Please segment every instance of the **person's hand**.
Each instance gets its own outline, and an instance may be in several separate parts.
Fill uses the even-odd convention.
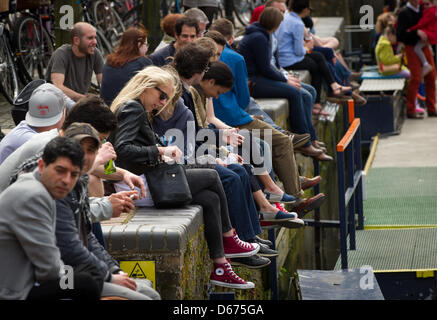
[[[229,128],[231,129],[227,129],[223,130],[223,134],[222,138],[225,143],[230,145],[233,146],[237,146],[241,145],[244,141],[244,137],[242,135],[238,134],[238,128]]]
[[[117,157],[116,153],[111,143],[109,142],[105,142],[107,143],[102,144],[98,151],[96,158],[94,162],[94,167],[96,167],[102,165],[106,163],[111,159],[115,160]]]
[[[236,159],[238,163],[242,165],[243,163],[243,159],[240,155],[235,153],[231,153]]]
[[[170,158],[175,161],[178,162],[179,160],[182,156],[182,151],[176,146],[169,146],[165,147],[159,147],[158,149],[162,157],[163,156]]]
[[[300,80],[296,81],[294,77],[290,77],[287,79],[287,83],[292,86],[298,89],[301,89],[301,85]]]
[[[113,217],[119,217],[122,212],[128,212],[135,208],[134,202],[133,201],[139,198],[138,197],[137,191],[122,191],[120,192],[111,194],[108,198],[108,199],[111,203],[113,211]],[[132,195],[133,199],[130,197]]]
[[[134,190],[135,186],[139,188],[140,189],[140,193],[139,197],[140,199],[145,197],[146,195],[146,190],[143,179],[139,176],[134,174],[127,170],[123,170],[122,173],[123,177],[123,181],[128,185],[131,190]]]
[[[113,274],[112,277],[112,283],[125,287],[134,291],[136,291],[136,284],[134,280],[130,278],[129,278],[127,274]]]
[[[220,165],[224,167],[227,167],[227,164],[222,160],[220,158],[216,158],[216,164]]]
[[[307,40],[304,40],[304,46],[307,51],[307,52],[311,52],[314,48],[314,41],[311,39]]]
[[[418,31],[417,29],[417,33],[419,37],[420,37],[423,42],[427,42],[428,41],[428,37],[425,32],[419,29]]]

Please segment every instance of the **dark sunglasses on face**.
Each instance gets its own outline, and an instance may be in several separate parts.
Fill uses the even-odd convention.
[[[168,95],[161,89],[157,86],[154,88],[160,92],[160,94],[159,99],[162,100],[168,101],[169,99]]]

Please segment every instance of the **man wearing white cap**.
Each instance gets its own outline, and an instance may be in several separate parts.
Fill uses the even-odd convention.
[[[34,90],[28,103],[29,107],[25,120],[21,121],[16,127],[1,140],[0,145],[0,164],[13,152],[28,140],[35,134],[57,128],[57,129],[61,128],[65,118],[65,100],[63,92],[51,83],[45,83]]]

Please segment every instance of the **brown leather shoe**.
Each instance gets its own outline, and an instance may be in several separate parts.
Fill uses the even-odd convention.
[[[332,161],[333,159],[333,157],[326,154],[327,153],[323,153],[319,155],[314,157],[314,159],[321,161]]]
[[[320,143],[318,142],[320,141],[314,140],[311,142],[314,147],[321,150],[325,153],[327,153],[327,150],[325,146]]]
[[[323,151],[317,148],[316,148],[312,145],[306,147],[302,147],[295,149],[295,150],[303,154],[304,155],[314,157],[318,156],[324,153],[323,152]]]
[[[359,106],[363,106],[363,105],[367,104],[367,99],[362,96],[358,93],[356,92],[352,92],[351,96],[354,101],[355,105]]]
[[[301,147],[307,143],[310,139],[310,134],[306,133],[302,134],[299,134],[288,131],[285,130],[285,133],[291,137],[292,137],[292,140],[294,149]]]
[[[301,189],[304,190],[311,188],[320,183],[322,178],[320,177],[322,176],[318,176],[311,178],[301,176],[300,179],[301,185]]]
[[[293,206],[291,211],[298,213],[299,218],[301,218],[307,213],[320,207],[326,198],[326,197],[323,193],[319,193],[313,197],[300,202],[301,203],[294,207]]]

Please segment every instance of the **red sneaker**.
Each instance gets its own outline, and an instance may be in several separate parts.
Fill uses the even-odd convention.
[[[215,271],[211,272],[210,279],[211,284],[230,288],[239,289],[252,289],[255,287],[254,283],[246,281],[241,278],[237,275],[235,273],[232,269],[229,262],[222,264],[218,264],[214,263],[214,270]]]
[[[255,254],[259,251],[260,247],[257,243],[251,243],[243,241],[239,239],[235,229],[233,229],[234,236],[223,237],[223,244],[225,256],[227,258],[247,257]]]
[[[278,202],[274,204],[276,205],[275,206],[278,210],[288,213],[288,211]]]

